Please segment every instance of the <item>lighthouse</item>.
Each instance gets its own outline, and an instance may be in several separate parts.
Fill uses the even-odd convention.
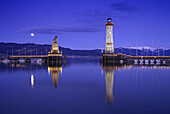
[[[114,53],[113,42],[113,26],[112,19],[110,18],[108,18],[107,21],[106,25],[105,23],[106,27],[106,40],[105,49],[105,53]]]

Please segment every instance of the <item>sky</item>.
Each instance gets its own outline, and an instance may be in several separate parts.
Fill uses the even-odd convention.
[[[139,47],[144,46],[157,48],[158,46],[166,48],[170,48],[170,0],[0,0],[0,42],[28,43],[45,44],[51,44],[55,36],[58,36],[58,41],[60,46],[69,48],[74,49],[104,49],[105,45],[106,36],[105,31],[105,24],[108,17],[111,17],[114,24],[114,39],[114,47]],[[32,38],[31,33],[35,33]]]

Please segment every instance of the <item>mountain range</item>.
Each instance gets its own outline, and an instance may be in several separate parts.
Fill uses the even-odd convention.
[[[0,56],[13,55],[43,55],[48,54],[48,51],[49,53],[51,49],[51,45],[45,44],[44,45],[40,44],[26,43],[22,44],[16,43],[5,43],[1,42],[0,45]],[[144,48],[126,48],[120,47],[122,48],[115,48],[115,53],[121,53],[129,55],[134,55],[132,56],[138,55],[147,56],[152,56],[152,55],[156,56],[160,55],[161,56],[165,55],[166,56],[170,56],[170,49],[165,49],[167,50],[162,49]],[[102,54],[102,49],[83,50],[74,50],[72,49],[59,46],[60,51],[62,51],[63,55],[66,56],[101,56]],[[104,50],[103,51],[104,53]]]

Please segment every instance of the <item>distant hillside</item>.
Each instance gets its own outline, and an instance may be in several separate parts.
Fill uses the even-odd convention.
[[[34,54],[41,55],[41,54],[43,55],[47,54],[51,49],[51,45],[44,45],[29,43],[20,44],[16,43],[0,43],[0,56],[4,56],[8,54],[9,55],[26,55],[24,54],[29,55],[31,54],[36,55]],[[60,51],[62,51],[64,56],[102,56],[101,49],[87,50],[73,50],[69,48],[59,47]],[[158,54],[158,49],[156,49],[153,51],[152,51],[149,49],[137,49],[137,55],[148,55],[148,56],[152,55],[152,54],[157,56]],[[136,55],[136,49],[122,48],[115,48],[115,53],[121,53],[131,55]],[[168,50],[159,49],[161,57],[163,54],[167,56],[170,56],[170,49]]]
[[[40,54],[44,55],[48,53],[51,49],[51,45],[44,45],[29,43],[20,44],[16,43],[0,43],[0,56],[4,56],[8,54],[9,55],[26,55],[24,54],[28,55],[32,54],[33,55],[42,55]],[[95,49],[97,50],[74,50],[67,48],[66,48],[59,46],[60,51],[62,51],[63,55],[66,56],[100,56],[101,54],[101,50]]]

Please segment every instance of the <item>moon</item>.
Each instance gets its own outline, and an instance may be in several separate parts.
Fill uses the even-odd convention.
[[[34,35],[34,33],[29,34],[33,37]]]

